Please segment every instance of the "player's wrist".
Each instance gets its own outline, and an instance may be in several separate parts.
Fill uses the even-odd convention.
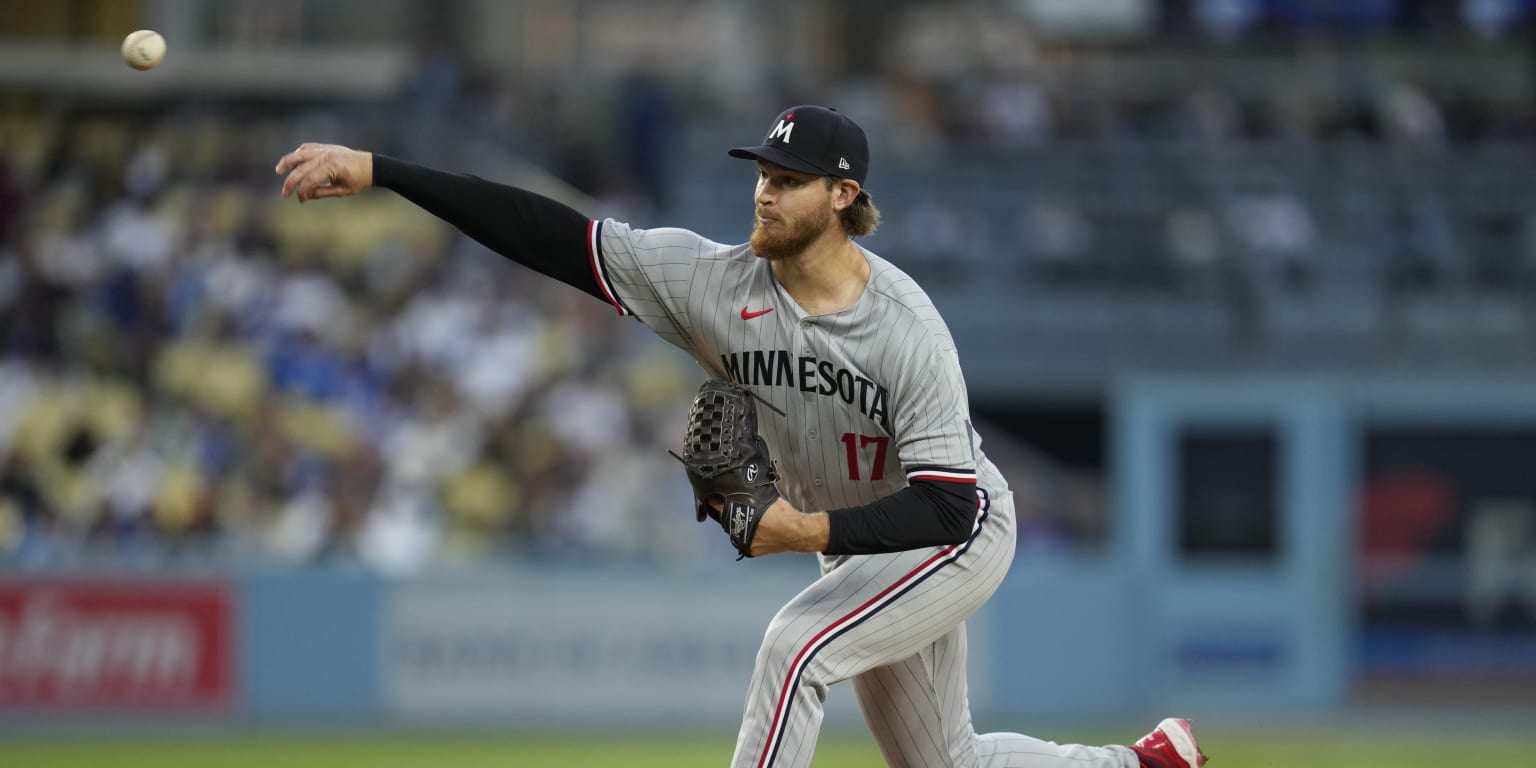
[[[830,544],[830,518],[826,512],[811,512],[799,514],[797,522],[798,533],[796,551],[810,553],[818,553],[827,549]]]
[[[374,185],[375,172],[374,153],[367,151],[358,151],[361,156],[358,191],[366,190]]]

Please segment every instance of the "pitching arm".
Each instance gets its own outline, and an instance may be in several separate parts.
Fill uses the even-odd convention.
[[[374,185],[389,189],[450,224],[492,250],[527,267],[606,301],[593,273],[587,255],[588,218],[568,206],[532,192],[469,175],[448,173],[377,154],[373,156]]]

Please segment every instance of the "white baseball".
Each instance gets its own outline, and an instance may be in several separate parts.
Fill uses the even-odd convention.
[[[163,60],[166,50],[165,40],[159,33],[152,30],[138,30],[130,34],[124,39],[121,50],[123,58],[130,67],[139,70],[148,70],[158,65]]]

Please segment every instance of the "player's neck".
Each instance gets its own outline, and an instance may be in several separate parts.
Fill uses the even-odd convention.
[[[856,303],[869,279],[870,267],[861,250],[845,234],[828,232],[830,236],[819,239],[798,255],[772,260],[770,266],[776,279],[802,309],[813,315],[826,314],[843,310]]]

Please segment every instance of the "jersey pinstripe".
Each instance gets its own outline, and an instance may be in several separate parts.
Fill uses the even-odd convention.
[[[928,297],[909,276],[885,260],[865,250],[871,269],[868,285],[853,307],[823,315],[808,315],[776,281],[766,260],[755,256],[747,245],[723,246],[685,229],[639,230],[608,219],[590,227],[590,258],[604,293],[621,314],[633,315],[670,343],[689,353],[711,376],[736,380],[784,412],[784,416],[764,411],[758,423],[779,468],[781,492],[798,508],[820,510],[867,504],[904,487],[911,479],[974,482],[994,495],[1006,491],[1005,481],[983,454],[969,418],[968,400],[953,339]]]

